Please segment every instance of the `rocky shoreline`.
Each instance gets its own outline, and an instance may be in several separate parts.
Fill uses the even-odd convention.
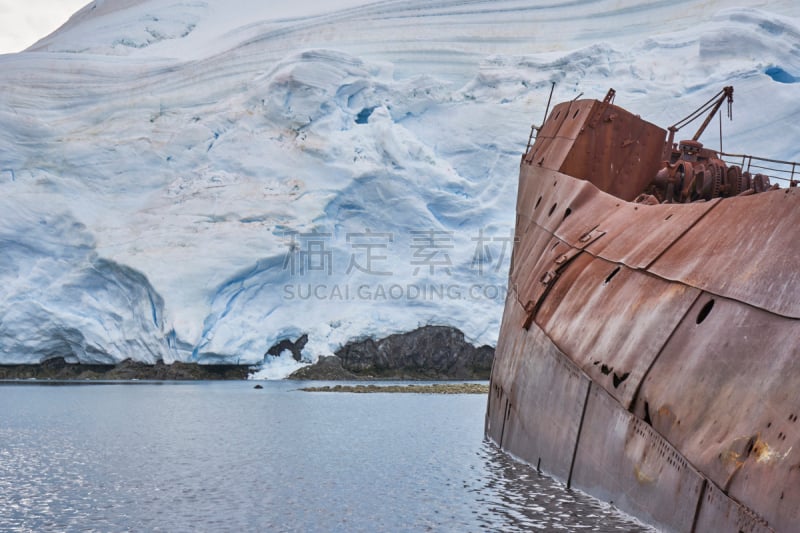
[[[300,369],[292,374],[288,379],[329,380],[369,380],[392,379],[415,380],[489,380],[495,348],[486,345],[477,347],[468,342],[460,330],[447,326],[424,326],[412,331],[393,335],[377,340],[370,338],[352,341],[336,351],[335,355],[320,357],[317,363]]]
[[[443,326],[425,326],[412,331],[393,335],[377,340],[371,338],[352,341],[341,348],[333,355],[320,357],[316,363],[302,368],[291,375],[287,379],[309,380],[488,380],[495,349],[489,346],[476,347],[466,341],[462,332],[455,328]],[[114,365],[68,363],[63,357],[55,357],[38,364],[28,365],[0,365],[0,380],[210,380],[245,380],[254,368],[248,365],[204,365],[180,362],[166,364],[160,361],[154,364],[126,360]],[[264,358],[278,356],[288,349],[297,360],[307,339],[304,334],[296,342],[284,341],[269,349]]]
[[[200,365],[192,363],[176,362],[168,365],[160,361],[154,364],[126,360],[114,365],[88,364],[77,364],[67,363],[61,356],[33,365],[0,365],[0,380],[25,380],[29,379],[48,380],[154,380],[162,381],[183,380],[245,380],[251,371],[250,367],[241,365]]]

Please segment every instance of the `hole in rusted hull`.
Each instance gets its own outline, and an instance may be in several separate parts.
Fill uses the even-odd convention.
[[[696,324],[701,324],[708,316],[713,308],[715,301],[716,300],[712,299],[705,304],[698,314],[696,321]]]
[[[747,443],[747,444],[744,455],[745,457],[749,456],[752,452],[756,442],[756,438],[755,436],[751,436]]]
[[[534,209],[538,208],[542,199],[542,196],[540,196],[536,202]]]
[[[551,216],[557,207],[557,203],[554,203],[550,210],[548,214],[548,217]]]
[[[619,272],[620,268],[618,265],[606,278],[604,282],[604,284],[608,284],[615,275]]]
[[[621,375],[619,375],[616,373],[613,374],[612,379],[614,388],[616,388],[629,377],[629,372],[626,372]]]
[[[565,219],[572,214],[572,209],[571,208],[567,208],[564,215],[564,219]]]

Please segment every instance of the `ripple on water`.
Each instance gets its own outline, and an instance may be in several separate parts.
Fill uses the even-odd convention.
[[[473,395],[420,395],[303,393],[290,383],[267,383],[263,391],[254,391],[248,383],[72,387],[0,386],[0,531],[226,530],[335,531],[645,531],[649,530],[607,505],[564,486],[501,453],[482,437],[485,398]]]
[[[490,529],[500,528],[504,531],[529,531],[533,530],[554,531],[610,531],[643,532],[654,530],[631,519],[613,507],[577,490],[568,489],[561,483],[537,471],[529,465],[518,462],[500,451],[492,443],[485,442],[478,453],[486,468],[484,475],[475,477],[476,484],[469,489],[482,504],[476,512],[477,518],[482,525]]]

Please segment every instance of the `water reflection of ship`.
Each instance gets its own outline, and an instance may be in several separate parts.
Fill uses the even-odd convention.
[[[666,131],[615,105],[613,89],[604,100],[573,100],[556,105],[521,160],[517,205],[516,238],[509,279],[509,291],[495,357],[486,422],[486,434],[507,451],[567,482],[664,529],[680,531],[788,531],[800,523],[800,395],[800,254],[796,232],[800,224],[800,189],[796,188],[796,164],[705,149],[698,138],[722,105],[732,100],[732,88],[726,88],[697,111]],[[693,138],[673,144],[675,131],[707,113],[706,119]]]
[[[476,514],[477,523],[489,530],[510,531],[597,531],[598,525],[605,531],[625,531],[630,533],[650,531],[649,527],[637,523],[628,516],[623,515],[606,504],[579,491],[565,489],[562,483],[511,458],[487,442],[479,453],[485,461],[486,475],[481,478],[482,485],[468,489],[476,495],[474,496],[489,505],[480,505],[481,511]]]

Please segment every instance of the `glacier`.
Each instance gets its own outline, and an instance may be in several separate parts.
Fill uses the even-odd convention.
[[[126,359],[260,365],[262,377],[278,378],[357,337],[390,335],[428,324],[457,326],[472,343],[495,344],[502,314],[513,224],[518,164],[532,124],[541,122],[552,81],[557,101],[580,96],[600,98],[613,86],[619,104],[661,126],[675,122],[726,85],[735,85],[735,122],[723,124],[725,151],[799,160],[800,6],[792,1],[556,1],[543,5],[511,0],[310,2],[276,6],[250,0],[96,0],[86,5],[59,29],[21,53],[0,55],[0,296],[0,364],[35,363],[60,355],[74,362],[111,363]],[[263,356],[272,345],[308,333],[302,362]],[[718,141],[711,127],[703,140],[713,147]]]

